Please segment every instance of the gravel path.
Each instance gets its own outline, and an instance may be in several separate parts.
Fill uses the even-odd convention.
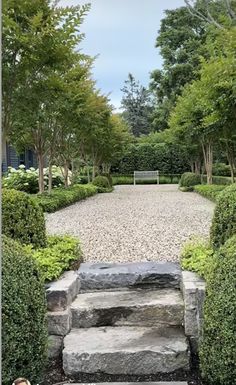
[[[100,194],[61,210],[52,214],[47,214],[47,231],[51,234],[70,234],[81,238],[85,261],[98,262],[106,261],[111,262],[162,260],[174,261],[178,259],[182,244],[192,235],[208,235],[211,220],[215,204],[194,193],[185,193],[178,191],[178,185],[138,185],[136,186],[117,186],[113,193]]]

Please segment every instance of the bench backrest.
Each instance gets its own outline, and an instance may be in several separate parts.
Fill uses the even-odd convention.
[[[159,183],[159,172],[157,171],[134,171],[134,185],[136,180],[149,180],[153,179],[157,180],[157,183]]]

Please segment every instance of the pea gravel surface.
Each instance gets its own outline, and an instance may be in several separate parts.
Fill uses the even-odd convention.
[[[114,192],[110,193],[99,194],[70,206],[55,213],[46,215],[47,230],[48,234],[69,234],[80,238],[82,246],[84,261],[95,262],[125,262],[163,260],[172,261],[178,261],[183,244],[191,236],[208,236],[215,204],[195,193],[189,192],[180,192],[177,185],[124,185],[115,187]]]

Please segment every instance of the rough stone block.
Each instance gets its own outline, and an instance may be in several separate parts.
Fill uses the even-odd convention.
[[[185,370],[189,370],[189,353],[188,342],[181,329],[177,328],[169,328],[163,327],[163,330],[145,327],[99,327],[101,328],[78,329],[74,329],[64,338],[63,362],[64,374],[75,377],[81,373],[97,373],[101,372],[105,374],[144,375],[163,373],[170,373],[180,369]]]
[[[181,289],[183,294],[185,310],[184,311],[184,319],[185,333],[190,339],[192,347],[194,352],[197,352],[197,348],[198,342],[200,336],[203,323],[203,310],[205,295],[205,281],[201,278],[195,273],[187,271],[183,271],[182,274]]]
[[[72,320],[71,313],[72,312],[68,309],[64,311],[53,312],[49,312],[47,313],[48,327],[48,333],[51,335],[55,335],[64,336],[70,332]]]
[[[78,271],[78,275],[81,283],[81,290],[84,291],[103,290],[126,288],[160,287],[163,288],[180,288],[181,270],[178,263],[166,262],[138,262],[136,263],[122,263],[118,264],[106,263],[99,263],[95,264],[89,263],[85,263],[81,265]]]
[[[50,335],[48,338],[48,357],[51,358],[58,358],[61,354],[63,346],[63,337],[61,336],[54,335]]]
[[[50,284],[46,291],[47,307],[49,311],[58,311],[65,310],[70,305],[77,295],[79,291],[80,285],[77,273],[73,271],[65,272],[62,277],[58,280]]]
[[[157,327],[158,324],[168,326],[172,325],[179,326],[183,325],[183,299],[179,290],[173,289],[167,289],[147,290],[143,289],[141,290],[109,291],[105,292],[99,291],[91,293],[80,293],[71,306],[73,328],[83,327],[86,328],[96,326],[153,326]]]

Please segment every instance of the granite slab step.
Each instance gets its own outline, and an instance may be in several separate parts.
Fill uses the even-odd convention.
[[[78,276],[80,281],[81,287],[80,286],[81,291],[87,291],[106,290],[128,288],[143,288],[147,287],[162,288],[180,288],[181,272],[180,266],[178,263],[168,262],[135,262],[133,263],[121,263],[117,264],[109,263],[82,263],[78,271]]]
[[[180,291],[173,289],[167,289],[149,290],[137,290],[115,291],[84,293],[79,294],[71,306],[72,320],[72,328],[84,328],[106,326],[153,326],[157,327],[158,324],[163,325],[172,325],[181,326],[183,323],[183,316],[184,308],[182,296]]]
[[[109,382],[109,383],[104,382],[102,383],[72,383],[75,385],[137,385],[137,382]],[[138,382],[139,385],[188,385],[187,382],[179,382],[174,381],[170,382]],[[63,385],[71,385],[71,383],[64,384],[63,382]]]
[[[64,338],[63,362],[63,366],[65,374],[70,377],[75,378],[83,373],[91,374],[100,373],[114,375],[146,375],[162,373],[172,373],[179,370],[189,370],[189,348],[187,340],[180,328],[167,328],[159,329],[148,327],[126,327],[106,327],[82,329],[72,329],[70,333]]]

